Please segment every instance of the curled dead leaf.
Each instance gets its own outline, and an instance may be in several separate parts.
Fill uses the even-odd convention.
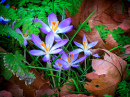
[[[98,97],[104,97],[103,95],[107,94],[110,95],[114,96],[115,94],[115,92],[118,86],[119,82],[121,82],[126,65],[127,64],[123,59],[112,53],[107,50],[103,49],[100,49],[100,50],[105,52],[104,59],[92,59],[92,66],[95,71],[90,73],[86,74],[86,78],[90,80],[92,82],[86,82],[86,83],[84,87],[95,96]],[[99,51],[98,49],[97,51]]]

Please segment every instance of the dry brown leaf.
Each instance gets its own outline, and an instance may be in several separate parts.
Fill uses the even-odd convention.
[[[47,92],[51,91],[52,92],[50,85],[50,83],[48,79],[41,80],[44,78],[41,78],[41,74],[35,69],[31,69],[30,71],[34,73],[32,74],[35,74],[36,80],[35,78],[34,82],[32,82],[30,86],[26,86],[24,80],[19,80],[19,78],[15,76],[14,76],[9,80],[12,82],[18,85],[19,85],[20,88],[23,89],[23,95],[26,97],[36,97],[36,96],[36,95],[40,95],[44,94],[40,92],[40,91],[44,91],[49,90]],[[47,88],[42,88],[42,87],[46,87]],[[37,96],[38,97],[39,97],[41,96]],[[39,91],[37,91],[38,89]],[[44,93],[46,93],[45,91]]]
[[[126,49],[124,54],[126,55],[122,56],[120,57],[124,59],[127,58],[129,55],[130,57],[130,43],[129,45],[125,45],[124,48],[126,48]]]
[[[68,94],[70,95],[61,96],[64,97],[95,97],[93,96],[89,96],[82,94]]]
[[[7,91],[11,93],[13,97],[23,97],[23,92],[22,88],[21,90],[19,86],[14,83],[13,83],[9,81],[5,81],[5,83],[4,81],[2,86],[4,87],[2,89]],[[0,97],[4,97],[2,96],[0,96]],[[9,96],[4,96],[7,97]]]
[[[105,52],[104,59],[105,60],[101,59],[92,59],[92,66],[95,71],[90,73],[86,74],[86,78],[87,78],[92,82],[87,82],[84,87],[95,96],[98,97],[104,97],[103,95],[107,94],[110,95],[114,96],[115,94],[115,92],[119,83],[120,82],[121,82],[125,68],[127,63],[119,57],[112,53],[104,49],[100,49]]]
[[[12,97],[12,94],[11,93],[4,90],[2,91],[0,91],[0,97]]]
[[[66,16],[70,18],[73,26],[74,31],[73,29],[71,32],[67,33],[70,38],[76,31],[77,30],[80,23],[81,22],[85,21],[86,18],[96,9],[98,10],[91,16],[87,22],[89,23],[91,30],[91,32],[87,32],[82,30],[80,30],[74,39],[76,41],[81,43],[83,41],[81,41],[84,34],[85,34],[87,39],[88,39],[88,42],[92,42],[97,40],[99,41],[95,48],[100,48],[109,50],[117,46],[117,44],[114,39],[110,36],[107,37],[109,37],[107,40],[106,38],[107,44],[104,43],[101,38],[99,34],[94,26],[95,25],[103,24],[109,27],[107,28],[111,30],[118,27],[119,26],[124,26],[125,24],[125,28],[128,32],[128,29],[130,29],[128,24],[130,23],[125,19],[128,19],[129,16],[127,12],[128,12],[128,9],[124,9],[124,13],[122,13],[122,1],[120,0],[83,0],[83,1],[79,9],[79,12],[74,15],[75,16],[70,16],[69,12],[67,10],[66,12]],[[109,38],[113,41],[107,41]],[[116,50],[112,52],[114,53],[117,52],[118,50],[116,51]],[[126,6],[129,7],[130,7],[130,6]],[[124,22],[123,24],[121,23]]]
[[[73,94],[68,89],[70,89],[71,91],[74,91],[75,90],[75,86],[74,85],[63,85],[63,87],[60,88],[61,91],[60,91],[60,97],[68,94]],[[73,82],[72,79],[70,79],[67,81]],[[65,82],[68,83],[68,82]],[[67,88],[69,88],[67,89]]]

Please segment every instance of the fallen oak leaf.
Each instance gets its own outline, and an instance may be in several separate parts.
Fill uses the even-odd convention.
[[[73,94],[67,89],[71,89],[69,90],[74,91],[75,90],[75,86],[73,85],[66,85],[64,82],[65,86],[64,84],[60,89],[60,97],[68,94]],[[70,79],[67,81],[73,82],[73,81],[74,80]],[[69,82],[65,82],[67,83]]]
[[[104,59],[105,60],[101,59],[92,59],[92,66],[95,71],[91,73],[86,74],[86,78],[87,78],[92,82],[88,82],[84,85],[85,89],[86,89],[94,95],[94,96],[99,97],[104,97],[103,95],[107,94],[110,95],[114,96],[119,83],[121,82],[125,68],[127,63],[119,57],[112,53],[104,49],[100,49],[105,52]],[[94,77],[92,76],[90,75],[94,75]]]
[[[89,96],[82,94],[68,94],[70,95],[61,96],[64,97],[95,97],[93,96]]]

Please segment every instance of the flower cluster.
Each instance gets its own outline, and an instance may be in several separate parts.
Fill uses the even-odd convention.
[[[57,56],[54,54],[62,54],[61,58],[56,60],[54,64],[53,65],[54,68],[58,70],[62,70],[66,69],[67,70],[71,67],[79,67],[78,63],[86,59],[86,57],[92,55],[92,52],[90,50],[91,47],[95,46],[98,42],[98,41],[93,42],[89,44],[88,43],[86,38],[84,34],[83,39],[83,44],[77,43],[79,42],[74,41],[74,44],[79,47],[78,49],[74,50],[69,53],[65,53],[61,48],[63,46],[68,42],[68,39],[61,39],[59,35],[57,34],[62,33],[66,33],[72,30],[73,26],[71,24],[70,26],[71,20],[72,19],[68,18],[64,20],[59,23],[59,22],[55,14],[54,13],[50,13],[48,17],[48,25],[44,23],[44,22],[39,19],[34,19],[34,22],[38,22],[43,26],[39,29],[44,33],[47,34],[44,42],[37,36],[33,34],[31,34],[31,37],[32,41],[42,50],[30,50],[29,53],[35,56],[40,56],[44,55],[43,59],[41,59],[45,62],[47,62],[51,60],[50,54],[53,54],[53,56]],[[80,52],[84,52],[84,56],[78,59],[77,59]],[[92,56],[99,57],[98,53]],[[56,44],[54,44],[54,41],[56,41]],[[54,61],[54,58],[53,59]]]
[[[70,26],[71,20],[72,19],[68,18],[64,20],[59,23],[59,22],[55,14],[54,13],[50,13],[48,17],[48,25],[47,25],[42,21],[36,18],[34,21],[36,22],[40,22],[41,25],[42,23],[42,28],[40,28],[42,32],[46,34],[50,33],[51,30],[54,34],[54,37],[55,41],[61,40],[60,36],[57,34],[62,33],[66,33],[72,30],[73,26],[71,24]]]

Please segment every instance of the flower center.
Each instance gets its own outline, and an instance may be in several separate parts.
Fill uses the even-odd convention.
[[[62,65],[61,64],[57,62],[60,68]],[[62,57],[59,59],[62,60]]]
[[[84,48],[85,49],[87,49],[88,45],[87,41],[85,41],[83,42]]]
[[[71,63],[73,59],[74,54],[72,53],[73,54],[69,54],[69,56],[67,58],[69,63]]]
[[[24,37],[27,37],[28,35],[28,30],[24,33]]]
[[[59,62],[58,64],[60,68],[62,66]]]
[[[51,26],[53,31],[56,31],[57,27],[58,27],[59,21],[56,22],[52,21],[51,22]]]
[[[50,47],[50,40],[49,43],[48,50],[44,42],[42,41],[41,45],[44,47],[47,52],[49,51]]]

